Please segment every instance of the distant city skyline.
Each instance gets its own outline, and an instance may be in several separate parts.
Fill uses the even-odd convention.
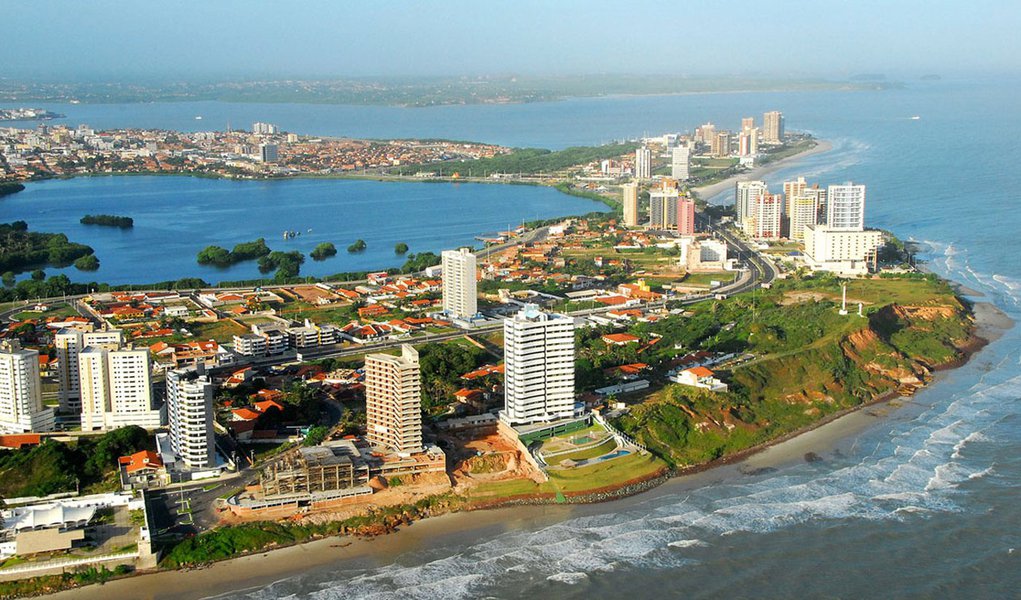
[[[0,71],[5,78],[46,80],[83,79],[142,79],[313,78],[377,76],[631,74],[738,75],[782,78],[812,76],[840,78],[868,72],[907,79],[924,74],[1006,73],[1021,70],[1020,5],[986,0],[964,3],[946,1],[889,3],[871,0],[857,2],[781,0],[764,5],[748,1],[717,3],[677,3],[642,1],[624,4],[522,1],[480,5],[463,1],[338,4],[318,0],[285,6],[275,2],[228,0],[212,3],[139,4],[108,0],[84,4],[45,0],[31,3],[9,3],[4,7],[5,45]],[[746,26],[759,33],[745,43],[719,44],[699,39],[699,31],[739,30]]]

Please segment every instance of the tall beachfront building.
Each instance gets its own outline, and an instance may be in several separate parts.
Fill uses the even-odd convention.
[[[763,114],[763,142],[773,144],[777,144],[782,143],[784,136],[784,118],[782,112],[778,111],[770,111]]]
[[[735,184],[735,220],[738,225],[743,227],[744,221],[754,216],[754,212],[759,198],[768,193],[768,185],[763,181],[754,180],[756,181],[740,181]]]
[[[777,239],[781,237],[781,231],[783,207],[782,196],[778,194],[767,194],[758,195],[754,208],[753,216],[744,220],[742,224],[745,235],[754,239]]]
[[[742,157],[754,156],[758,154],[758,136],[759,130],[756,128],[752,128],[741,132],[738,139],[738,154]]]
[[[52,431],[54,427],[54,412],[52,408],[45,407],[42,402],[39,366],[39,354],[37,350],[21,348],[17,340],[0,342],[0,434],[11,434]]]
[[[213,405],[213,386],[202,365],[195,369],[169,370],[166,376],[166,398],[171,446],[174,452],[187,467],[194,469],[212,468],[216,466],[214,434],[213,425],[214,414]]]
[[[575,362],[574,320],[569,316],[542,312],[536,305],[526,304],[524,308],[504,322],[505,382],[505,406],[499,417],[506,423],[513,425],[549,422],[572,417],[574,413],[574,380]]]
[[[862,229],[864,225],[865,195],[866,189],[864,185],[848,182],[841,185],[829,185],[826,202],[826,226],[833,229]]]
[[[59,392],[58,397],[61,410],[76,412],[81,410],[78,355],[86,347],[90,346],[99,347],[120,348],[123,343],[122,331],[118,330],[112,330],[85,332],[73,329],[62,329],[54,337],[54,343],[58,365]]]
[[[401,454],[410,454],[422,451],[421,382],[418,352],[411,345],[403,344],[400,356],[384,354],[368,354],[365,359],[365,386],[367,413],[367,430],[366,439],[373,445]]]
[[[88,346],[79,353],[79,372],[81,411],[81,427],[83,431],[108,430],[131,425],[152,429],[162,426],[161,411],[155,407],[152,394],[150,357],[148,349],[111,349],[100,347]]]
[[[652,168],[652,157],[651,150],[645,146],[636,149],[635,164],[635,178],[641,180],[647,180],[651,178]]]
[[[788,238],[797,241],[805,241],[805,228],[810,225],[816,225],[819,211],[818,195],[810,193],[806,190],[799,195],[786,199],[786,209],[788,225]]]
[[[622,185],[622,193],[623,215],[624,224],[629,227],[634,227],[638,226],[638,185],[635,181]]]
[[[754,117],[743,117],[741,123],[741,132],[747,132],[751,130],[755,127],[754,122]]]
[[[681,181],[685,181],[689,179],[690,175],[690,148],[686,145],[680,145],[672,148],[671,161],[671,178]]]
[[[679,198],[677,202],[677,218],[677,232],[683,236],[693,236],[695,231],[695,204],[693,200],[689,198]]]
[[[469,248],[462,248],[458,250],[446,250],[441,253],[442,267],[442,283],[443,310],[450,315],[458,319],[470,319],[477,314],[477,264],[476,257]]]
[[[785,213],[790,215],[791,211],[792,201],[795,197],[803,195],[803,192],[808,188],[808,184],[806,180],[803,176],[799,176],[796,180],[791,180],[783,182],[783,193],[785,200]]]

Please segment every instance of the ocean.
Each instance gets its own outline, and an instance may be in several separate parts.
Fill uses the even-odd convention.
[[[282,598],[575,598],[668,597],[702,598],[1017,597],[1021,584],[1021,328],[1015,328],[899,408],[883,407],[872,426],[838,443],[817,449],[822,461],[795,461],[767,471],[728,470],[726,476],[700,478],[698,486],[675,481],[637,498],[564,510],[549,518],[440,537],[430,544],[398,554],[340,562],[250,590],[239,580],[238,591],[217,597],[235,600]],[[777,108],[785,113],[789,129],[809,130],[835,147],[769,176],[771,185],[799,174],[824,184],[849,180],[868,184],[866,223],[922,243],[928,268],[966,285],[1017,321],[1021,317],[1020,170],[1021,108],[1016,102],[1021,81],[911,82],[904,91],[796,93],[602,98],[510,107],[449,107],[441,109],[311,108],[308,123],[287,107],[237,106],[237,113],[304,132],[336,111],[367,115],[399,114],[398,122],[364,122],[342,132],[380,137],[415,135],[554,147],[671,130],[689,130],[708,119],[722,127],[737,128],[741,117]],[[137,121],[125,117],[120,125],[156,125],[146,107]],[[235,115],[232,104],[205,114]],[[68,114],[81,107],[48,107]],[[121,107],[110,114],[132,113],[133,107]],[[113,126],[94,117],[92,126]]]

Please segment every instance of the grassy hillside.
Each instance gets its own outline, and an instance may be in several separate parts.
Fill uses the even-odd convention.
[[[911,393],[925,382],[933,369],[959,359],[973,327],[969,312],[944,282],[932,277],[914,276],[895,279],[878,279],[849,282],[848,297],[854,301],[851,316],[838,315],[839,282],[832,278],[779,282],[774,289],[700,307],[687,319],[689,327],[675,337],[692,347],[752,353],[756,358],[716,374],[731,386],[726,394],[672,385],[618,419],[617,425],[674,465],[692,465],[725,456],[805,427],[830,414],[865,403],[891,393]],[[864,304],[863,317],[855,315],[858,300]]]

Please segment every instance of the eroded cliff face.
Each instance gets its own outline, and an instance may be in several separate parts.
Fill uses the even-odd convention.
[[[861,369],[875,376],[896,383],[900,395],[911,395],[929,380],[934,369],[953,364],[965,358],[974,345],[974,324],[970,314],[963,305],[957,303],[917,306],[891,304],[870,315],[868,326],[847,336],[840,344],[844,355]]]

